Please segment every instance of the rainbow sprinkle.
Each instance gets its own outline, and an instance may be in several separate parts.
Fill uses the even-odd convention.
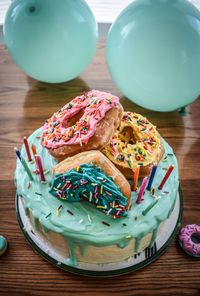
[[[45,218],[49,218],[47,217],[51,216],[52,213],[50,212],[48,215],[47,214]]]
[[[71,211],[67,209],[67,211],[70,215],[74,215],[75,214]]]
[[[104,221],[102,221],[102,225],[103,224],[107,226],[110,226],[110,224]]]
[[[56,213],[57,218],[58,217],[60,213],[61,208],[62,210],[62,206],[61,204],[58,208],[57,206]]]
[[[58,198],[71,202],[80,201],[85,199],[102,211],[107,215],[111,215],[116,218],[127,215],[126,207],[127,203],[127,198],[122,193],[120,189],[113,181],[111,177],[105,175],[101,168],[96,166],[92,164],[85,164],[80,166],[79,171],[73,169],[61,175],[56,175],[54,178],[50,193]]]

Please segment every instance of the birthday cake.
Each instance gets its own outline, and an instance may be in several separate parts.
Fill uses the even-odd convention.
[[[121,262],[128,259],[152,244],[162,231],[162,227],[172,213],[176,200],[179,183],[177,160],[170,146],[159,134],[154,126],[145,118],[138,114],[130,112],[124,112],[118,98],[110,94],[96,91],[92,91],[76,98],[55,113],[42,127],[37,130],[27,139],[25,138],[21,151],[15,150],[18,157],[15,178],[17,193],[20,197],[28,219],[35,234],[40,235],[50,248],[53,248],[68,265],[77,266],[81,263],[102,264]],[[125,130],[124,138],[120,122],[127,119],[136,118],[129,126],[135,129],[132,136],[130,128]],[[119,167],[128,167],[128,177]]]

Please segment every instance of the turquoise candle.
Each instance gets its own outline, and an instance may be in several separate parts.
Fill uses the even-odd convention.
[[[26,162],[23,158],[22,156],[21,158],[21,162],[30,179],[32,182],[33,178],[32,174]]]
[[[159,199],[157,199],[153,201],[142,213],[144,216],[157,204],[158,200]]]

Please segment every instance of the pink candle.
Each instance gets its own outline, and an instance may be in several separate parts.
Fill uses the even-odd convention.
[[[160,184],[158,188],[160,190],[162,190],[163,187],[170,175],[174,168],[174,167],[172,164],[168,169]]]
[[[138,196],[136,202],[138,204],[140,204],[145,190],[148,182],[148,177],[145,177],[142,182]]]
[[[24,137],[24,143],[27,155],[28,161],[32,161],[31,155],[28,142],[27,137]]]
[[[37,166],[39,171],[40,177],[40,181],[46,181],[45,178],[43,170],[42,163],[41,159],[39,155],[35,155],[35,158]]]

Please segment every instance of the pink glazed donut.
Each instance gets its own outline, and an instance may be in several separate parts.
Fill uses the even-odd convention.
[[[189,224],[182,228],[179,235],[179,241],[181,245],[181,246],[186,253],[194,257],[200,257],[200,226],[195,224]]]
[[[48,149],[49,153],[59,161],[61,161],[67,157],[84,151],[93,150],[100,150],[105,146],[106,146],[120,124],[122,116],[123,108],[119,102],[119,98],[109,93],[93,90],[76,97],[57,112],[52,115],[52,117],[47,120],[43,127],[41,142],[44,147]]]

